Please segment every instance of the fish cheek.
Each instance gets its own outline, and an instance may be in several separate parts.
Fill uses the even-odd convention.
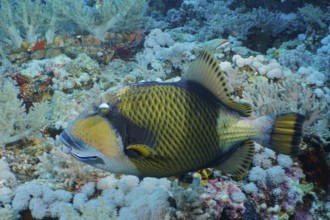
[[[76,122],[70,129],[71,134],[76,138],[81,141],[85,144],[99,151],[107,157],[112,158],[117,156],[121,153],[119,152],[120,148],[119,149],[120,144],[116,132],[109,122],[104,118],[98,115],[93,115],[95,116],[91,116],[84,118],[79,118]]]

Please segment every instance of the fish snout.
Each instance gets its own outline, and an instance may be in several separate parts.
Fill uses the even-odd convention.
[[[70,132],[66,129],[60,134],[59,138],[62,143],[67,147],[72,150],[73,149],[83,150],[85,148],[83,142],[80,141],[73,137]]]
[[[88,163],[88,161],[92,161],[104,163],[102,159],[97,156],[88,149],[88,146],[81,141],[72,136],[70,132],[66,129],[60,134],[59,138],[60,140],[68,149],[65,150],[66,153],[70,153],[75,159]]]

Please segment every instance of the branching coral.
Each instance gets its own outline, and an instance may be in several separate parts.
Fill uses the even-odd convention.
[[[19,47],[20,47],[23,40],[17,27],[16,26],[14,16],[12,10],[13,7],[8,0],[5,0],[1,2],[0,14],[1,18],[0,21],[2,22],[0,23],[3,34],[5,34],[8,39],[8,42],[12,43],[14,46]]]
[[[64,21],[71,21],[77,25],[82,31],[87,31],[93,35],[97,39],[103,40],[108,30],[131,30],[136,28],[145,21],[143,17],[147,5],[145,0],[124,0],[126,1],[110,0],[98,1],[92,6],[87,6],[84,0],[73,1],[65,0],[59,0],[53,1],[47,0],[43,1],[39,0],[24,0],[15,2],[7,0],[0,0],[0,33],[6,42],[13,45],[17,48],[21,47],[23,40],[33,45],[39,37],[44,37],[48,43],[52,43],[55,33],[58,29],[60,23]]]
[[[49,30],[54,30],[51,32],[54,32],[55,21],[48,1],[43,2],[40,0],[33,1],[31,0],[25,0],[19,1],[15,3],[13,1],[5,0],[1,0],[0,3],[0,26],[4,36],[6,42],[12,44],[16,47],[19,48],[24,40],[30,43],[35,43],[38,37],[40,37],[48,32],[47,39],[50,40],[52,39]]]
[[[327,18],[328,14],[324,13],[321,9],[321,8],[312,4],[306,4],[305,6],[298,9],[299,14],[300,14],[305,22],[311,24],[315,23],[319,25],[320,28],[322,28],[326,27],[326,25],[323,21]]]
[[[251,17],[254,21],[254,27],[259,28],[264,32],[269,33],[270,33],[275,37],[285,31],[290,32],[297,29],[299,27],[299,23],[297,17],[295,13],[286,14],[278,12],[272,12],[267,9],[261,8],[261,7],[257,9],[253,8]]]
[[[11,187],[17,185],[17,181],[16,177],[11,171],[8,164],[4,158],[2,159],[0,159],[0,190],[1,188],[3,193],[4,186],[5,187]],[[0,203],[4,201],[2,201],[4,195],[0,193]]]
[[[12,82],[8,80],[4,80],[1,84],[0,95],[0,146],[4,146],[8,144],[29,136],[39,129],[41,129],[50,122],[48,118],[50,107],[48,102],[35,103],[28,113],[26,113],[25,105],[22,100],[18,99],[19,91]]]
[[[286,112],[299,112],[306,116],[306,122],[304,127],[307,128],[319,119],[321,115],[328,113],[328,106],[326,101],[320,101],[313,95],[313,91],[305,85],[300,84],[298,81],[289,77],[282,83],[269,82],[266,80],[261,78],[255,79],[257,81],[252,85],[246,87],[244,93],[244,98],[254,105],[254,110],[257,116],[277,113]],[[274,103],[278,103],[275,106]]]
[[[132,27],[136,28],[138,23],[142,21],[144,13],[146,9],[146,0],[126,0],[122,1],[116,0],[111,0],[97,1],[93,7],[86,5],[85,1],[83,0],[72,1],[68,0],[57,0],[57,4],[55,6],[59,13],[73,21],[82,30],[87,31],[92,34],[95,39],[104,40],[107,31],[111,29],[115,31],[125,29],[127,30],[132,28]]]

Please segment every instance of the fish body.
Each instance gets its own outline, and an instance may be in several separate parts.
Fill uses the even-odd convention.
[[[159,177],[182,174],[210,167],[215,167],[226,173],[230,173],[238,177],[245,176],[254,154],[254,141],[279,152],[288,154],[296,152],[301,135],[303,116],[293,113],[278,115],[265,116],[255,119],[248,118],[252,112],[251,104],[234,101],[228,93],[226,77],[221,71],[216,62],[208,52],[203,51],[193,63],[182,80],[172,83],[162,83],[154,82],[140,83],[129,86],[105,98],[105,102],[100,104],[95,112],[81,115],[64,130],[60,137],[63,143],[70,147],[70,153],[77,159],[110,172],[128,174]]]

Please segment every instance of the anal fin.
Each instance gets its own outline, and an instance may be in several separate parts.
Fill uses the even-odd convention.
[[[246,176],[248,172],[249,168],[255,152],[254,142],[249,140],[244,142],[243,142],[241,146],[230,156],[224,161],[220,164],[215,167],[215,169],[219,169],[222,172],[226,174],[231,174],[234,178],[239,179],[240,179]]]

